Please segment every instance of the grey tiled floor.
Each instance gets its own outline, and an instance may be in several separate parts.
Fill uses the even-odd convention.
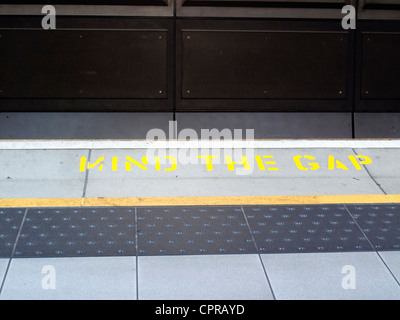
[[[277,299],[338,299],[342,300],[349,299],[370,299],[374,300],[383,299],[400,299],[400,289],[399,285],[392,275],[390,271],[375,252],[355,252],[350,253],[327,253],[283,254],[261,255]],[[354,288],[341,285],[348,280],[351,271],[354,275]],[[399,257],[399,252],[396,252],[396,256]],[[349,265],[353,269],[347,269]]]
[[[58,209],[29,209],[25,217],[24,227],[20,227],[19,237],[11,255],[4,251],[0,261],[1,299],[105,299],[180,300],[203,299],[208,300],[333,299],[400,299],[399,270],[400,251],[376,251],[372,241],[379,233],[386,233],[389,243],[398,232],[396,220],[391,221],[394,227],[379,222],[387,220],[387,213],[399,213],[399,205],[377,205],[363,206],[324,205],[318,206],[193,207],[136,208]],[[96,236],[104,233],[111,242],[125,233],[122,227],[124,223],[111,233],[107,228],[122,217],[131,226],[137,220],[136,252],[125,252],[123,256],[110,255],[107,250],[98,250],[99,246],[107,246],[106,242],[95,243],[99,239],[88,234],[89,229]],[[55,251],[46,251],[47,245],[64,244],[66,249],[71,239],[76,237],[76,232],[90,238],[80,241],[80,253],[68,252],[60,255]],[[46,255],[39,258],[28,255],[16,255],[22,244],[35,247],[32,252],[40,251]],[[350,246],[328,246],[320,251],[320,243],[332,241],[341,242],[345,236]],[[302,237],[315,246],[305,246],[305,251],[288,244],[287,240],[294,239],[298,246]],[[370,244],[356,252],[354,246],[361,237]],[[244,253],[240,248],[247,243],[247,238],[254,249]],[[266,238],[268,244],[265,251],[260,249]],[[195,237],[198,232],[205,232],[197,242]],[[239,236],[239,244],[235,245],[234,235]],[[208,248],[207,253],[201,252],[200,248]],[[148,240],[154,248],[149,251]],[[76,215],[84,220],[71,219]],[[222,252],[217,248],[231,248]],[[3,228],[2,235],[8,237],[7,233]],[[162,233],[161,242],[157,237]],[[167,244],[172,240],[171,249]],[[126,231],[134,235],[135,231]]]
[[[120,300],[129,299],[136,299],[136,257],[105,257],[89,258],[47,258],[13,259],[8,270],[0,297],[0,299],[11,300],[30,299],[60,300],[73,299],[116,299]],[[50,286],[54,283],[54,287]]]
[[[205,256],[173,256],[139,257],[138,262],[139,271],[138,276],[138,285],[139,299],[157,299],[162,300],[177,299],[184,300],[188,299],[212,300],[217,299],[236,300],[240,299],[253,300],[259,300],[272,299],[273,297],[264,273],[263,267],[257,255],[209,255]]]
[[[10,264],[0,297],[1,300],[18,299],[89,299],[190,300],[194,299],[215,300],[325,299],[400,299],[400,287],[394,276],[399,276],[398,264],[400,252],[381,252],[386,265],[376,251],[352,253],[277,254],[263,254],[261,258],[257,255],[160,256],[134,257],[117,257],[13,259]],[[354,287],[350,288],[342,287],[349,274],[347,266],[351,266],[354,273]],[[8,259],[0,259],[0,271],[3,276],[8,263]],[[54,275],[54,289],[47,287],[52,283],[49,277],[52,271]]]

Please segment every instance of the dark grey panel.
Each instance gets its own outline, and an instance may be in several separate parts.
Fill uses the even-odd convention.
[[[355,205],[347,206],[352,215],[377,251],[388,250],[400,250],[400,206],[396,204],[388,205],[380,204],[375,205]]]
[[[344,206],[340,205],[322,205],[318,206],[274,206],[244,207],[245,213],[260,253],[290,253],[313,252],[321,252],[372,251],[373,249]]]
[[[136,255],[135,226],[135,208],[59,208],[57,209],[31,209],[29,210],[19,237],[14,256],[17,257],[55,257],[78,256],[119,256]]]
[[[247,225],[240,207],[168,207],[164,208],[138,208],[137,226],[138,230],[138,241],[139,255],[177,255],[190,254],[194,255],[207,254],[227,254],[256,253],[256,249],[253,242]]]
[[[354,125],[355,129],[355,138],[400,138],[400,113],[355,113],[354,117],[355,121]]]
[[[185,128],[189,128],[194,129],[201,138],[201,130],[215,128],[221,131],[226,128],[231,130],[238,129],[243,130],[243,139],[246,138],[246,129],[254,129],[254,138],[259,139],[311,139],[352,138],[351,113],[267,113],[232,113],[177,113],[176,116],[178,133]]]
[[[359,0],[359,19],[367,19],[388,20],[400,20],[400,3],[396,0]]]
[[[0,258],[11,258],[13,248],[17,238],[18,232],[21,226],[22,221],[25,213],[25,209],[0,208]]]
[[[1,30],[0,47],[0,98],[103,98],[167,99],[167,31],[125,30],[62,30],[58,29],[53,31],[33,30]]]
[[[360,0],[360,2],[361,6],[365,9],[385,10],[393,10],[400,9],[400,5],[397,0]]]
[[[337,0],[319,1],[311,0],[300,1],[280,0],[276,1],[260,0],[249,0],[245,1],[241,0],[183,0],[183,6],[199,6],[222,7],[237,7],[278,8],[334,8],[338,9],[343,7],[347,2],[344,0]]]
[[[400,99],[400,58],[400,33],[364,33],[362,36],[362,68],[361,73],[362,77],[361,84],[361,97],[364,99]]]
[[[0,113],[0,139],[145,139],[148,132],[153,129],[158,128],[164,131],[168,138],[169,132],[169,121],[173,120],[173,113],[101,113],[97,112],[87,113],[76,113],[48,112],[46,113]]]
[[[301,1],[291,0],[277,0],[273,1],[265,0],[190,0],[176,0],[177,12],[177,16],[212,17],[242,17],[265,18],[278,18],[327,19],[341,19],[343,16],[340,9],[347,4],[356,5],[356,0],[330,0],[326,1],[322,0],[305,0]]]
[[[346,33],[292,32],[190,31],[183,31],[182,35],[182,98],[195,99],[345,99],[347,86],[347,37]]]
[[[92,16],[99,17],[99,16],[108,17],[173,17],[173,0],[169,0],[168,5],[164,4],[164,0],[153,0],[148,1],[144,0],[140,1],[119,1],[104,0],[110,3],[109,5],[105,5],[91,4],[95,1],[83,1],[89,4],[81,5],[73,5],[71,1],[60,0],[60,3],[66,3],[64,4],[56,4],[52,2],[53,5],[55,5],[56,11],[58,17],[65,16]],[[15,4],[15,2],[6,0],[2,2],[4,3],[8,2],[13,4],[0,4],[0,16],[35,16],[42,15],[43,4]],[[38,3],[35,1],[31,1],[31,3]],[[122,3],[129,3],[129,4],[125,5]]]

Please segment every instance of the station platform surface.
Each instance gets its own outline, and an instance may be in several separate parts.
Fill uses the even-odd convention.
[[[191,141],[59,141],[0,141],[0,299],[41,299],[226,300],[337,299],[400,299],[400,140],[297,140],[197,142]]]

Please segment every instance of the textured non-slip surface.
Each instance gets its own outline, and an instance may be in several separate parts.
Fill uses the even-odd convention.
[[[239,207],[176,207],[174,208],[150,208],[138,209],[138,231],[139,255],[186,254],[224,254],[257,253],[254,244],[241,208]]]
[[[14,255],[16,257],[29,257],[98,256],[136,255],[135,230],[135,208],[64,208],[62,209],[37,209],[29,210],[24,222],[18,241]]]
[[[336,205],[325,205],[321,206],[283,206],[253,207],[245,208],[248,221],[259,250],[262,253],[280,253],[323,252],[367,251],[372,249],[370,244],[344,206]]]
[[[0,257],[6,257],[11,256],[14,244],[24,216],[26,209],[10,209],[2,208],[0,211]]]
[[[400,249],[400,205],[395,204],[359,205],[336,205],[220,206],[140,207],[49,208],[17,209],[0,209],[0,258],[57,257],[136,256],[175,255],[305,253],[330,252],[388,251],[396,251]]]
[[[377,251],[386,250],[400,250],[400,205],[354,205],[349,207],[355,220],[368,238],[371,243]]]

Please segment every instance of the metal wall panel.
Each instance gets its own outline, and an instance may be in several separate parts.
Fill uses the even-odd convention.
[[[342,19],[341,8],[345,5],[356,5],[356,0],[305,0],[301,1],[293,0],[275,0],[273,1],[267,0],[181,0],[176,0],[176,11],[178,16],[183,17],[242,17],[285,18],[330,19]]]
[[[182,33],[183,52],[182,73],[182,97],[195,99],[342,99],[346,96],[347,56],[347,35],[342,33],[298,32],[266,32],[258,31],[254,32],[238,31],[187,31]]]
[[[301,1],[285,0],[276,0],[272,1],[260,0],[185,0],[182,5],[185,6],[198,6],[221,7],[246,7],[269,8],[273,7],[290,8],[340,8],[345,5],[346,1],[344,0],[305,0]]]
[[[173,114],[170,112],[159,113],[161,112],[90,112],[0,112],[0,139],[109,139],[145,139],[148,132],[155,128],[159,128],[168,134],[169,130],[169,121],[173,121]]]
[[[174,0],[68,0],[54,0],[50,2],[41,0],[0,0],[0,16],[13,15],[22,15],[27,16],[42,15],[42,9],[44,5],[54,5],[57,16],[117,16],[121,17],[125,16],[134,17],[172,17],[174,14]]]
[[[354,124],[355,138],[362,139],[400,139],[400,113],[370,113],[367,112],[363,113],[354,113]]]
[[[0,79],[0,89],[4,98],[96,98],[165,99],[167,90],[167,38],[166,31],[117,30],[62,30],[58,29],[54,31],[32,30],[1,30],[0,47],[0,68],[2,72]]]
[[[176,111],[321,111],[325,112],[350,111],[353,97],[353,55],[354,33],[342,30],[339,20],[334,22],[278,20],[270,21],[212,20],[177,20],[177,91]]]
[[[359,0],[358,11],[358,18],[364,20],[368,19],[379,20],[400,20],[400,2],[397,0]]]
[[[357,49],[356,54],[357,58],[356,69],[356,89],[355,112],[400,112],[400,62],[399,58],[400,54],[400,21],[383,21],[371,20],[369,21],[359,21],[357,25]]]
[[[172,21],[159,19],[72,18],[62,17],[57,18],[57,30],[42,30],[40,17],[2,17],[0,21],[0,102],[0,110],[5,111],[173,111],[173,76]]]
[[[251,140],[253,137],[247,134],[246,129],[254,129],[254,139],[347,139],[352,137],[352,124],[351,113],[342,112],[340,113],[302,112],[298,113],[294,112],[276,112],[272,113],[264,112],[252,112],[254,113],[240,112],[221,113],[215,112],[183,113],[177,112],[176,117],[178,135],[184,128],[190,128],[196,131],[198,138],[208,139],[208,136],[202,136],[202,130],[209,130],[216,129],[222,134],[226,128],[230,129],[234,134],[236,129],[242,133],[242,137],[238,136],[234,136],[235,139],[247,139]],[[178,140],[184,138],[178,136]]]
[[[362,99],[400,99],[400,33],[364,33],[362,36],[362,68],[361,73],[362,77],[361,92]]]

